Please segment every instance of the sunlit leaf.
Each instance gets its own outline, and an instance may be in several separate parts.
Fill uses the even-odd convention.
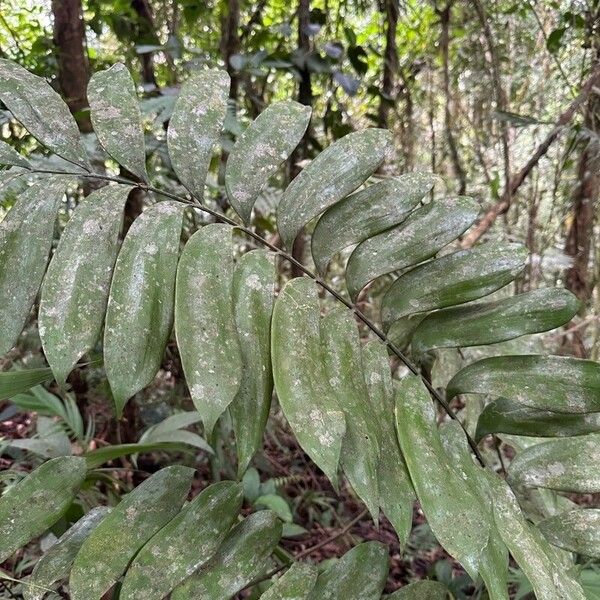
[[[339,408],[344,414],[346,425],[346,432],[343,440],[340,461],[341,466],[353,489],[366,505],[375,521],[378,522],[379,504],[378,467],[379,457],[379,430],[376,418],[368,403],[368,392],[363,373],[361,349],[356,323],[350,312],[344,307],[339,307],[329,312],[322,320],[321,331],[325,371],[335,395]]]
[[[299,443],[305,451],[335,485],[337,481],[337,471],[344,434],[346,428],[344,414],[339,407],[324,366],[320,334],[320,313],[315,284],[309,278],[297,278],[288,282],[280,292],[273,311],[271,348],[275,388],[282,409]]]
[[[576,437],[555,439],[531,446],[518,453],[511,463],[509,469],[509,480],[515,484],[530,487],[539,487],[568,492],[593,493],[600,492],[600,433],[593,433]]]
[[[46,551],[36,563],[30,578],[26,579],[26,584],[23,589],[24,600],[41,600],[45,596],[46,590],[62,579],[67,579],[75,557],[81,546],[93,530],[111,510],[109,507],[100,506],[93,509],[81,518],[64,533],[50,549]]]
[[[225,183],[229,199],[233,207],[245,223],[249,222],[253,205],[261,191],[268,181],[277,171],[282,162],[286,160],[301,140],[309,124],[311,113],[311,108],[293,101],[285,101],[271,104],[249,126],[237,141],[227,161],[225,175]]]
[[[144,134],[141,121],[141,114],[134,82],[128,69],[120,62],[105,70],[94,73],[88,84],[87,95],[91,110],[91,119],[97,136],[100,142],[110,156],[129,171],[142,180],[148,181],[145,162],[145,149]]]
[[[435,201],[416,210],[400,225],[372,237],[359,244],[352,253],[347,263],[346,282],[351,299],[355,300],[362,288],[372,280],[382,275],[414,265],[434,255],[442,248],[462,234],[476,219],[479,209],[477,203],[470,198],[459,197]]]
[[[16,202],[0,224],[0,313],[0,355],[4,354],[14,346],[28,318],[44,275],[53,238],[56,216],[68,179],[61,177],[46,177],[39,180],[22,192]]]
[[[113,267],[118,253],[118,237],[121,226],[124,206],[130,187],[121,185],[103,187],[89,195],[76,209],[66,227],[51,261],[41,289],[41,301],[39,315],[39,331],[46,357],[57,381],[62,383],[81,356],[95,345],[101,335]]]
[[[102,597],[120,577],[140,548],[178,513],[187,495],[194,473],[193,469],[181,466],[170,466],[159,471],[146,480],[123,498],[107,517],[96,527],[84,542],[75,559],[69,582],[71,596],[73,600],[88,600]]]
[[[211,224],[203,227],[189,239],[182,253],[177,270],[175,314],[175,330],[186,380],[196,409],[202,415],[206,434],[211,433],[219,417],[232,402],[238,391],[242,377],[242,362],[232,305],[233,265],[232,229],[229,225]]]
[[[415,331],[412,342],[414,350],[418,355],[435,348],[448,347],[464,347],[489,344],[509,340],[524,335],[551,330],[568,322],[579,310],[579,302],[573,294],[565,289],[548,288],[536,290],[500,300],[444,309],[431,314],[424,319]]]
[[[274,298],[274,287],[276,279],[276,272],[273,256],[261,250],[253,250],[243,255],[236,264],[234,271],[232,289],[235,321],[237,329],[242,359],[242,377],[238,393],[230,406],[230,411],[233,421],[238,461],[238,475],[243,474],[255,454],[262,446],[263,434],[269,414],[273,386],[270,347],[270,332]]]
[[[246,518],[232,530],[210,561],[195,574],[174,590],[171,596],[171,600],[187,600],[191,598],[201,598],[205,600],[228,600],[252,581],[263,575],[270,565],[270,555],[280,539],[282,528],[281,522],[271,511],[259,511]]]
[[[81,457],[63,456],[47,461],[18,483],[5,492],[0,499],[0,562],[4,562],[17,550],[34,538],[41,535],[63,515],[75,497],[86,475],[86,463]]]
[[[501,244],[487,243],[468,250],[462,250],[423,264],[400,276],[388,289],[382,300],[381,319],[386,331],[394,321],[413,314],[456,305],[472,301],[487,295],[510,283],[524,267],[527,256],[527,250],[519,244]]]
[[[6,59],[0,59],[0,99],[13,114],[27,129],[30,133],[49,149],[65,159],[87,169],[89,167],[85,151],[81,142],[77,125],[68,108],[59,95],[44,79],[31,73],[16,63]]]
[[[316,567],[309,563],[295,562],[291,566],[265,593],[260,596],[260,600],[308,600],[317,578],[317,571]]]
[[[229,90],[230,80],[226,71],[214,69],[194,72],[182,86],[171,117],[167,134],[169,156],[175,172],[185,187],[198,198],[202,199],[209,166],[215,145],[219,139],[226,112],[226,102]]]
[[[447,385],[447,395],[450,399],[459,394],[472,393],[485,394],[504,397],[535,409],[543,409],[561,413],[585,413],[600,411],[600,364],[593,361],[559,356],[523,355],[488,357],[461,369]]]
[[[539,522],[537,526],[545,537],[554,545],[568,551],[600,559],[600,509],[588,508],[578,508]]]
[[[115,411],[119,419],[126,401],[151,382],[159,369],[173,325],[175,281],[183,214],[182,204],[161,202],[145,210],[134,222],[127,233],[116,262],[108,302],[104,335],[104,358],[107,375],[115,403]]]
[[[121,596],[130,600],[161,600],[174,588],[203,565],[207,563],[216,551],[234,523],[242,504],[242,494],[241,485],[225,481],[211,485],[204,490],[164,527],[142,548],[133,561],[126,574],[120,592]]]
[[[293,180],[284,193],[278,208],[277,217],[278,229],[287,248],[291,249],[295,238],[303,226],[326,209],[342,199],[363,183],[378,167],[384,159],[391,140],[391,132],[379,129],[368,129],[363,131],[352,133],[342,138],[323,151]]]

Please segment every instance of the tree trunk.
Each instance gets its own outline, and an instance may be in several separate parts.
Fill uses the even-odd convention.
[[[239,53],[240,49],[240,39],[239,35],[240,17],[240,7],[239,0],[227,0],[227,13],[223,19],[223,23],[221,41],[221,52],[228,74],[230,75],[231,83],[229,96],[231,100],[237,101],[239,85],[239,73],[230,65],[230,60],[233,55]]]
[[[393,103],[393,99],[396,74],[398,70],[398,55],[396,43],[396,35],[399,9],[398,0],[385,0],[386,40],[383,64],[383,70],[381,94],[378,112],[378,126],[381,128],[388,128],[389,111]]]
[[[82,15],[81,0],[52,0],[52,9],[54,20],[54,43],[57,49],[58,65],[58,79],[61,90],[69,109],[73,113],[82,132],[92,132],[92,127],[89,112],[80,112],[88,107],[87,94],[87,85],[90,77],[85,35],[85,26]]]
[[[152,42],[156,41],[156,34],[153,15],[151,6],[147,0],[131,0],[131,6],[137,15],[138,21],[138,36],[137,42]],[[142,79],[145,87],[150,87],[157,88],[158,86],[154,71],[154,67],[153,54],[150,52],[139,55],[141,65]]]

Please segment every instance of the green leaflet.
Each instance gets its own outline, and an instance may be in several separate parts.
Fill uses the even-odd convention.
[[[31,163],[11,146],[7,143],[3,141],[0,141],[0,165],[14,166],[29,169],[33,168],[32,167]]]
[[[213,450],[207,442],[202,437],[195,433],[181,428],[183,428],[201,421],[203,417],[197,412],[186,412],[176,413],[164,419],[155,425],[151,426],[144,432],[140,438],[139,443],[149,443],[170,442],[181,443],[191,445],[211,454],[213,454]]]
[[[291,154],[302,138],[310,122],[311,108],[293,101],[285,101],[271,104],[250,124],[237,141],[227,161],[225,175],[225,183],[228,196],[232,206],[246,224],[250,221],[251,211],[258,196],[271,176],[275,174],[280,166]]]
[[[44,463],[21,481],[6,491],[0,499],[0,564],[32,539],[42,534],[62,516],[72,502],[85,478],[86,468],[85,462],[81,457],[65,456],[52,459]]]
[[[0,400],[4,400],[25,392],[31,388],[52,379],[52,371],[48,368],[38,368],[25,370],[0,372]]]
[[[26,322],[36,297],[44,275],[53,238],[56,215],[68,180],[63,177],[47,177],[38,180],[23,192],[0,224],[0,307],[0,355],[4,354],[14,346]]]
[[[238,461],[238,476],[243,475],[255,453],[261,448],[264,429],[268,418],[273,388],[270,347],[270,333],[276,275],[273,255],[261,250],[253,250],[243,255],[235,266],[233,277],[232,294],[235,320],[241,352],[242,372],[240,387],[230,407],[230,411],[233,421]]]
[[[272,321],[271,350],[275,388],[282,409],[301,447],[323,471],[333,484],[337,486],[337,472],[342,443],[346,428],[344,414],[340,409],[326,372],[321,349],[320,326],[320,311],[317,293],[314,282],[307,278],[295,278],[286,283],[275,302]]]
[[[295,562],[291,566],[265,593],[260,596],[261,600],[308,600],[317,578],[317,569],[314,565],[307,563]]]
[[[164,527],[142,548],[133,561],[126,574],[120,592],[120,599],[125,600],[160,600],[211,558],[225,538],[231,527],[235,522],[242,505],[242,492],[241,485],[227,480],[209,486],[204,490]]]
[[[518,453],[511,463],[509,469],[509,481],[517,485],[528,487],[539,487],[568,492],[593,493],[600,492],[600,432],[575,437],[555,439],[531,446]]]
[[[143,181],[148,181],[145,162],[145,144],[140,109],[136,92],[135,84],[127,67],[121,63],[117,63],[107,69],[94,73],[89,82],[87,92],[94,129],[102,146],[113,159]]]
[[[193,469],[181,466],[171,466],[160,470],[124,497],[108,516],[96,527],[83,544],[75,559],[69,583],[72,600],[85,600],[100,599],[113,585],[119,578],[142,546],[178,513],[187,495],[194,473]]]
[[[77,208],[66,226],[49,266],[41,290],[41,300],[39,314],[39,330],[45,355],[57,381],[63,383],[76,362],[97,343],[102,329],[112,273],[118,250],[118,236],[121,227],[123,208],[131,187],[120,185],[103,187],[89,195]]]
[[[364,377],[368,387],[369,407],[380,429],[378,436],[379,442],[379,462],[378,466],[379,498],[380,507],[394,528],[402,547],[406,544],[412,527],[413,503],[416,497],[398,442],[392,416],[394,411],[394,394],[389,362],[386,347],[378,339],[367,343],[362,350],[362,358]]]
[[[189,239],[181,255],[177,271],[175,310],[175,330],[186,380],[196,409],[202,415],[206,435],[210,434],[219,417],[232,402],[238,391],[242,376],[242,362],[232,306],[233,256],[232,230],[229,225],[211,224],[203,227]]]
[[[479,210],[476,202],[466,197],[457,197],[432,202],[416,210],[399,226],[385,231],[360,243],[353,251],[348,261],[346,273],[346,282],[351,299],[355,300],[365,285],[379,276],[417,264],[434,255],[442,248],[462,234],[475,220]]]
[[[486,586],[488,594],[491,600],[508,600],[508,583],[507,579],[509,558],[507,549],[498,532],[493,518],[492,497],[489,480],[484,470],[475,464],[465,435],[460,425],[456,420],[442,425],[440,432],[442,444],[450,457],[453,467],[457,469],[464,483],[478,498],[479,503],[475,510],[479,510],[488,522],[488,530],[489,534],[486,546],[480,557],[479,572]]]
[[[44,79],[31,73],[16,63],[6,59],[0,59],[0,99],[13,114],[27,129],[35,137],[45,146],[63,158],[88,170],[89,166],[84,148],[81,142],[77,125],[68,108],[61,98]]]
[[[346,425],[346,432],[343,440],[340,461],[343,470],[356,494],[361,498],[369,510],[375,522],[378,523],[379,507],[378,466],[379,458],[379,438],[378,423],[368,404],[368,392],[363,374],[361,348],[356,323],[350,312],[344,307],[338,307],[329,312],[321,321],[321,332],[324,367],[339,408],[344,414]]]
[[[359,544],[350,550],[318,576],[313,592],[309,596],[310,600],[336,600],[340,599],[349,600],[379,600],[387,579],[389,564],[388,547],[379,542],[372,541]]]
[[[233,528],[212,559],[171,593],[171,600],[192,600],[200,598],[204,600],[226,600],[230,598],[255,579],[263,575],[270,565],[270,555],[281,537],[282,525],[278,518],[270,511],[261,511],[252,514]]]
[[[311,246],[313,259],[320,273],[324,274],[330,261],[336,253],[347,247],[360,242],[402,222],[432,188],[435,181],[433,174],[409,173],[402,176],[381,181],[357,192],[339,202],[327,210],[318,221],[312,236]]]
[[[481,499],[465,482],[453,465],[442,445],[437,428],[433,405],[426,389],[418,377],[410,376],[401,380],[396,393],[396,424],[399,442],[422,509],[434,534],[442,546],[461,563],[470,576],[475,579],[479,570],[481,556],[488,542],[490,523]]]
[[[161,450],[167,451],[180,452],[185,451],[185,448],[180,440],[176,439],[165,441],[144,442],[124,444],[114,444],[106,446],[84,453],[83,457],[85,458],[88,469],[94,469],[116,458]]]
[[[508,244],[486,243],[469,250],[462,250],[423,264],[402,275],[389,287],[382,300],[381,313],[381,320],[386,331],[397,320],[413,314],[461,304],[483,297],[510,283],[524,267],[527,256],[527,249],[519,244]]]
[[[588,508],[578,508],[539,522],[537,526],[550,543],[568,551],[600,559],[600,509]]]
[[[68,578],[74,559],[81,546],[93,530],[104,518],[111,511],[108,507],[101,506],[93,509],[68,529],[50,549],[46,551],[36,563],[31,576],[25,583],[23,595],[26,600],[42,600],[46,593],[46,589],[51,587],[59,580]]]
[[[382,598],[385,600],[446,600],[448,596],[448,590],[441,582],[423,580],[408,585],[401,588],[392,594]]]
[[[413,351],[418,355],[432,349],[443,347],[464,347],[490,344],[515,338],[523,335],[548,331],[566,323],[576,314],[579,308],[579,302],[573,294],[564,289],[548,288],[536,290],[500,300],[440,310],[427,316],[417,328],[413,337]]]
[[[134,222],[127,233],[116,262],[108,302],[104,335],[104,357],[106,370],[115,403],[116,414],[119,419],[127,400],[151,382],[159,369],[173,325],[175,281],[183,214],[183,205],[177,203],[161,202],[144,211]]]
[[[340,139],[320,153],[291,183],[282,196],[277,213],[277,226],[285,246],[291,250],[294,241],[303,226],[326,209],[342,199],[363,183],[377,169],[384,159],[392,137],[390,131],[379,129],[368,129],[363,131],[351,133]]]
[[[185,187],[198,199],[202,200],[204,187],[214,147],[219,139],[226,112],[226,105],[230,84],[230,79],[226,71],[215,69],[194,72],[182,86],[168,128],[167,139],[169,155],[174,170]]]
[[[498,530],[510,553],[531,583],[533,587],[537,600],[586,600],[580,584],[572,578],[561,557],[535,528],[527,522],[512,491],[506,483],[497,477],[489,475],[488,479],[492,488],[493,507],[494,517]]]
[[[600,364],[593,361],[559,356],[525,355],[491,357],[475,362],[458,372],[447,385],[447,395],[449,400],[459,394],[475,393],[506,397],[525,406],[561,413],[585,413],[600,411]]]
[[[477,422],[476,439],[479,440],[491,433],[503,433],[516,435],[542,437],[560,437],[577,436],[600,431],[600,413],[568,414],[536,409],[525,406],[518,402],[504,398],[498,398],[487,405],[481,413]]]

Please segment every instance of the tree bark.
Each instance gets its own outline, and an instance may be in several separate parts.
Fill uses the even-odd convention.
[[[92,127],[89,112],[81,112],[88,107],[87,94],[87,85],[90,77],[85,35],[85,26],[82,15],[81,0],[52,0],[52,9],[54,20],[54,43],[57,49],[58,65],[58,80],[61,91],[70,110],[74,114],[81,132],[92,132]]]
[[[381,128],[389,128],[389,112],[392,105],[395,85],[396,74],[398,70],[398,55],[396,41],[396,36],[399,8],[398,0],[385,0],[385,19],[387,24],[386,31],[386,42],[384,54],[381,95],[378,110],[378,126]]]
[[[233,55],[239,53],[240,49],[240,39],[239,35],[240,17],[240,7],[239,0],[227,0],[227,14],[224,16],[221,40],[221,52],[227,71],[230,76],[231,82],[229,97],[235,102],[238,96],[239,82],[239,73],[230,65],[230,60]]]
[[[151,6],[147,0],[131,0],[131,6],[137,15],[138,21],[138,42],[147,41],[152,41],[156,38],[156,34],[153,15]],[[145,86],[157,88],[158,86],[154,71],[153,53],[150,52],[139,55],[141,67],[142,79]]]

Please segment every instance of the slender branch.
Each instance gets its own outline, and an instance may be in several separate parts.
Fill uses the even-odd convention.
[[[204,205],[192,196],[191,200],[146,184],[108,175],[79,173],[66,173],[58,170],[34,169],[29,172],[64,175],[81,176],[115,182],[140,188],[146,191],[155,193],[189,205],[209,214],[219,221],[231,225],[252,238],[294,266],[300,271],[312,279],[321,287],[355,314],[358,319],[379,338],[396,357],[415,375],[419,376],[431,395],[444,409],[451,419],[455,420],[459,423],[465,434],[472,451],[481,465],[485,466],[484,460],[475,442],[448,403],[426,378],[422,377],[418,368],[387,336],[383,331],[354,304],[291,255],[276,246],[252,230],[239,224],[234,220],[219,212]]]

